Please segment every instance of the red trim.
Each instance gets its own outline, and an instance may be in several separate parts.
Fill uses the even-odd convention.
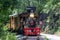
[[[38,32],[40,35],[40,28],[24,28],[24,34],[27,35],[38,35]],[[32,29],[33,31],[34,32],[31,31]]]

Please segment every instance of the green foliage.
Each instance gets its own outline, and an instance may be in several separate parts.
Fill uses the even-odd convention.
[[[0,39],[3,40],[16,40],[16,35],[17,34],[13,33],[7,31],[7,26],[8,25],[4,26],[3,25],[2,30],[0,29],[1,30],[0,33]]]
[[[15,38],[16,35],[12,33],[8,32],[3,32],[3,35],[1,39],[4,40],[16,40],[16,36]]]
[[[60,0],[0,0],[0,36],[3,36],[2,39],[4,40],[5,38],[6,40],[10,38],[10,36],[12,36],[12,34],[9,34],[10,35],[9,38],[6,39],[6,37],[8,37],[7,31],[6,31],[7,29],[4,28],[5,27],[5,25],[9,19],[9,14],[12,14],[12,12],[15,10],[20,13],[20,12],[26,12],[26,8],[27,6],[36,6],[36,12],[40,14],[40,13],[46,13],[50,15],[47,17],[48,19],[42,20],[46,22],[45,20],[49,20],[49,27],[48,27],[50,32],[56,32],[58,30],[60,31],[59,27],[60,28],[60,21],[59,20],[60,20],[60,17],[59,16],[60,16]],[[55,16],[56,16],[55,18],[52,18],[55,13]],[[11,37],[11,39],[10,40],[12,40],[12,39],[14,40],[14,38]],[[53,20],[57,20],[54,22]],[[59,19],[58,18],[59,17]],[[57,23],[59,23],[57,24]],[[50,28],[52,28],[50,29]],[[4,36],[4,35],[6,35]],[[5,37],[5,36],[7,36]],[[57,17],[57,18],[56,17]],[[55,18],[56,18],[56,19]],[[53,23],[53,24],[52,24]],[[51,25],[52,24],[52,25]],[[53,26],[53,27],[52,26]]]

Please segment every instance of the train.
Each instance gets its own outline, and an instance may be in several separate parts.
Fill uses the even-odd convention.
[[[27,12],[24,12],[16,14],[9,15],[10,20],[8,21],[10,21],[9,24],[8,29],[10,30],[14,30],[15,32],[15,30],[24,35],[27,36],[32,35],[30,36],[35,35],[40,35],[40,25],[42,25],[42,23],[43,22],[39,21],[39,17],[38,13],[35,12],[36,8],[37,7],[27,7],[26,10],[27,8]]]

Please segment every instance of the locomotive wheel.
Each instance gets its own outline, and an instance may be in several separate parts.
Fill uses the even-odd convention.
[[[28,36],[27,35],[24,39],[23,37],[23,40],[27,40]]]
[[[40,39],[38,35],[37,38],[37,40],[39,40]]]

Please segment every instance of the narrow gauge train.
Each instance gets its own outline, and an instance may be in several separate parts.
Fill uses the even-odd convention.
[[[23,13],[16,14],[10,15],[9,14],[10,20],[10,24],[9,25],[11,26],[8,26],[9,29],[17,32],[18,30],[18,34],[19,33],[23,34],[27,36],[28,35],[39,35],[40,33],[40,28],[39,23],[38,19],[39,21],[38,13],[35,12],[35,7],[27,7],[27,12]]]

